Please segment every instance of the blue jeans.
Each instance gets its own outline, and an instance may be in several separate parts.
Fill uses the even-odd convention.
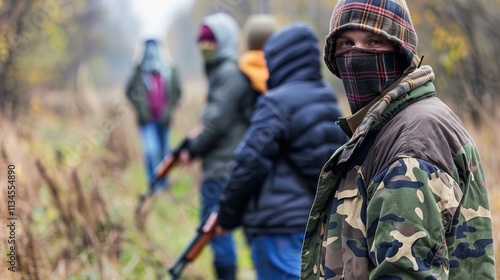
[[[304,237],[304,233],[293,233],[291,234],[267,235],[252,235],[250,239],[252,258],[257,274],[257,280],[281,280],[300,279],[301,250]]]
[[[232,233],[228,233],[224,235],[213,239],[210,244],[214,257],[213,263],[215,267],[222,268],[230,268],[236,266],[236,248]],[[212,211],[217,210],[218,200],[221,189],[227,182],[227,177],[214,178],[204,179],[201,184],[201,195],[202,211],[201,216],[204,221]]]
[[[165,187],[167,184],[167,178],[161,180],[153,186],[152,183],[155,176],[155,169],[165,156],[169,153],[168,146],[168,135],[169,131],[168,127],[163,126],[156,122],[150,122],[140,126],[140,132],[142,144],[142,149],[144,157],[149,187],[148,191],[153,192]]]

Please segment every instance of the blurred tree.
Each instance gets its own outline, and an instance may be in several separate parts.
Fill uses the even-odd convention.
[[[24,37],[21,35],[26,34],[26,26],[23,21],[26,15],[30,13],[33,2],[28,0],[20,0],[16,1],[0,1],[0,28],[1,32],[0,41],[0,99],[0,110],[3,112],[8,109],[6,104],[16,104],[16,99],[14,93],[18,87],[17,79],[15,78],[18,73],[18,68],[16,63],[16,59],[21,50]]]
[[[496,81],[500,73],[500,28],[500,1],[482,0],[475,1],[459,0],[423,0],[421,1],[412,1],[413,9],[420,12],[412,13],[419,29],[421,28],[427,32],[420,34],[420,38],[429,38],[431,44],[427,43],[420,44],[426,52],[430,52],[435,69],[438,74],[438,82],[455,101],[461,110],[472,118],[476,125],[481,125],[481,117],[485,112],[492,113],[496,105],[496,91],[500,89]]]
[[[17,1],[0,1],[0,25],[3,33],[0,38],[1,54],[0,80],[2,80],[0,88],[0,106],[3,112],[7,112],[14,116],[19,108],[18,104],[22,99],[20,94],[33,86],[42,85],[54,85],[61,81],[58,74],[66,70],[72,59],[68,52],[70,37],[80,31],[74,19],[80,13],[84,0],[75,1],[59,0],[21,0]]]
[[[14,0],[9,1],[0,1],[0,63],[0,111],[15,116],[18,109],[28,107],[18,105],[25,100],[30,90],[34,88],[50,89],[75,88],[75,78],[82,62],[88,61],[99,55],[105,56],[118,53],[122,54],[121,62],[125,54],[130,61],[130,50],[122,51],[124,45],[123,37],[123,33],[117,32],[116,25],[119,21],[111,23],[107,21],[107,5],[114,1],[90,0]],[[110,48],[114,51],[109,50],[107,44],[113,40]],[[121,18],[127,18],[127,14],[123,13]],[[96,68],[104,68],[102,63]],[[133,32],[133,27],[128,30]],[[122,0],[121,6],[125,6]]]

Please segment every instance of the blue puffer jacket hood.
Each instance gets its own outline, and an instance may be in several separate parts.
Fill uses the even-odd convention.
[[[320,57],[320,49],[317,37],[313,30],[307,25],[303,23],[294,23],[286,26],[276,32],[269,38],[264,47],[265,56],[269,71],[270,77],[267,82],[269,90],[288,82],[296,81],[321,80],[319,55]]]
[[[216,39],[218,47],[217,53],[215,59],[217,61],[221,59],[236,59],[238,54],[239,32],[239,28],[237,23],[232,17],[225,13],[217,13],[208,16],[204,18],[202,24],[208,27],[213,33]]]

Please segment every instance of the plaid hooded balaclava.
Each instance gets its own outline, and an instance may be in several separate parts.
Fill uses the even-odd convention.
[[[324,62],[332,73],[342,79],[352,113],[356,112],[380,95],[382,91],[392,85],[398,78],[415,70],[420,62],[416,53],[417,41],[417,35],[414,29],[405,0],[340,0],[334,9],[330,24],[330,33],[326,39]],[[354,29],[369,31],[385,38],[396,45],[396,51],[386,51],[361,49],[355,47],[337,52],[335,44],[337,37],[343,30]]]

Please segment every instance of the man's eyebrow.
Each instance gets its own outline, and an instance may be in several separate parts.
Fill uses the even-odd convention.
[[[386,38],[379,34],[371,33],[370,34],[366,34],[368,35],[364,38],[367,39],[377,39],[383,41],[387,40]]]
[[[350,37],[343,34],[340,34],[339,37],[338,35],[336,39],[350,39]]]
[[[364,37],[364,39],[370,39],[374,38],[379,39],[384,38],[381,35],[369,32],[368,31]],[[337,39],[351,39],[351,36],[345,35],[346,34],[341,34],[337,36]]]

